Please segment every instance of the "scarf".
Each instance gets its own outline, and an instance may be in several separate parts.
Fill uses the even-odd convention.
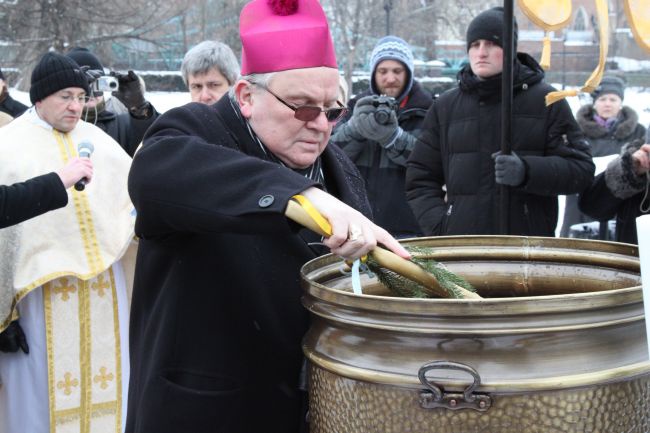
[[[618,123],[619,118],[618,116],[609,118],[607,119],[603,118],[597,114],[594,114],[593,118],[596,123],[605,128],[609,131],[612,131]]]

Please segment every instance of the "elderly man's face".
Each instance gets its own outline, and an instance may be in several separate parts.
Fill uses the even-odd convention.
[[[245,81],[238,81],[236,91],[242,115],[248,119],[251,126],[260,139],[274,155],[291,168],[305,168],[313,164],[326,147],[334,124],[328,121],[324,113],[320,113],[315,119],[308,121],[297,120],[294,116],[294,111],[278,100],[273,94],[294,106],[310,105],[326,109],[338,107],[337,101],[339,80],[338,71],[332,68],[318,67],[277,72],[270,80],[267,91],[261,86],[253,85]]]
[[[207,73],[201,74],[188,75],[188,86],[192,102],[197,102],[209,105],[213,104],[219,100],[229,89],[230,85],[228,81],[217,68],[211,68]]]
[[[484,79],[494,76],[502,72],[503,66],[503,49],[492,41],[480,39],[471,43],[468,54],[471,70],[477,76]]]
[[[70,87],[58,91],[35,103],[38,115],[55,129],[62,132],[69,132],[75,127],[81,116],[82,111],[85,104],[86,93],[82,88]]]

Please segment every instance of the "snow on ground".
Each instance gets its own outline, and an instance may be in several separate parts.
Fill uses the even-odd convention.
[[[624,105],[631,107],[638,113],[640,123],[647,127],[650,125],[650,89],[646,88],[627,88],[625,94]],[[156,108],[161,113],[175,107],[183,105],[190,102],[190,97],[188,92],[147,92],[146,97]],[[577,97],[566,98],[574,113],[583,105],[591,103],[590,95],[582,94]],[[11,96],[27,105],[31,105],[29,99],[29,93],[10,89]],[[564,196],[560,197],[560,208],[558,225],[556,231],[556,235],[559,235],[559,231],[561,227],[564,213]],[[560,84],[554,83],[555,88],[561,88]]]

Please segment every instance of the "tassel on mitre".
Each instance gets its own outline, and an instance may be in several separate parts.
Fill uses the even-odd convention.
[[[551,43],[550,38],[547,31],[543,39],[543,46],[542,53],[540,61],[540,65],[545,71],[550,69],[551,55]]]
[[[277,15],[285,16],[295,14],[298,9],[298,0],[268,0],[268,3],[273,12]]]

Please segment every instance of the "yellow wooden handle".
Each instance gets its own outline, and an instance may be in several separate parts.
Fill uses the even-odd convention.
[[[416,264],[399,256],[391,251],[380,247],[375,247],[370,253],[376,262],[383,267],[420,284],[429,289],[438,296],[443,297],[449,297],[449,293],[440,286],[434,276]],[[284,214],[290,219],[303,226],[319,234],[327,237],[331,235],[331,227],[327,221],[304,196],[294,196],[288,203]],[[459,287],[458,291],[462,294],[462,298],[481,299],[480,295]]]
[[[307,198],[301,195],[295,195],[288,203],[285,215],[299,224],[323,236],[328,237],[332,236],[332,231],[331,226],[327,220],[320,214]]]

